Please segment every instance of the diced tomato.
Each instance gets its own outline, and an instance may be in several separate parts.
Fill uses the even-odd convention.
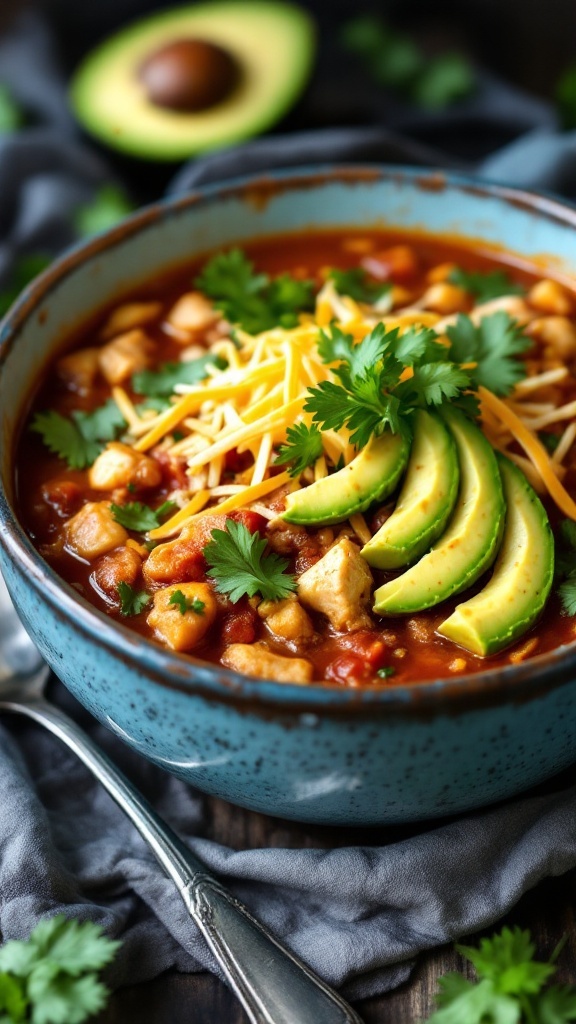
[[[235,448],[225,454],[225,469],[233,473],[239,473],[244,471],[250,466],[252,457],[250,452],[239,453]]]
[[[42,486],[41,492],[44,502],[54,509],[60,516],[65,517],[69,516],[79,508],[82,500],[82,492],[80,486],[75,482],[65,479],[54,479],[46,481]]]
[[[393,280],[402,282],[415,276],[419,270],[419,263],[415,251],[409,245],[398,245],[364,256],[361,261],[361,266],[370,274],[379,281]]]
[[[157,448],[152,450],[149,454],[160,464],[162,471],[162,484],[170,489],[186,489],[189,485],[189,479],[186,471],[187,465],[184,459],[172,455],[164,449]]]
[[[258,532],[263,533],[267,526],[267,521],[265,517],[258,513],[250,510],[239,510],[231,513],[229,517],[235,521],[243,524],[249,532],[254,533]]]
[[[366,663],[370,665],[372,670],[377,669],[383,666],[386,659],[386,645],[377,633],[366,630],[359,630],[342,639],[341,642],[342,646],[353,652],[363,659]]]
[[[239,603],[235,610],[227,614],[224,618],[222,628],[222,638],[225,644],[238,643],[253,643],[256,638],[256,627],[258,619],[257,613],[246,601]]]
[[[326,679],[348,684],[349,685],[355,681],[365,681],[373,675],[373,671],[362,658],[355,654],[351,653],[344,653],[339,655],[332,661],[328,665],[326,669]]]

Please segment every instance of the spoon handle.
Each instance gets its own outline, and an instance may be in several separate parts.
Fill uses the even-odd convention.
[[[284,946],[261,924],[254,919],[244,905],[223,888],[106,755],[70,718],[49,702],[39,698],[26,703],[8,699],[0,700],[0,709],[24,714],[51,731],[76,753],[127,815],[151,848],[167,875],[173,879],[190,915],[203,934],[231,987],[244,1007],[252,1024],[363,1024],[354,1010]]]

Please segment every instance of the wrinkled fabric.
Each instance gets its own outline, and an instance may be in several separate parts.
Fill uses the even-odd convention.
[[[144,760],[97,723],[54,680],[50,695],[84,725],[191,847],[248,907],[321,975],[353,998],[378,994],[406,980],[417,953],[496,922],[528,890],[545,877],[562,874],[576,865],[576,771],[565,773],[555,786],[446,823],[374,831],[346,845],[346,831],[312,830],[310,844],[298,849],[299,830],[293,829],[294,847],[230,850],[209,840],[210,800]],[[168,969],[219,972],[205,943],[191,922],[178,895],[131,824],[83,766],[59,741],[31,724],[6,716],[0,724],[0,930],[3,940],[26,937],[41,917],[59,912],[96,921],[124,942],[108,978],[114,986],[148,980]],[[548,105],[484,75],[479,96],[435,119],[406,109],[386,107],[387,128],[378,123],[266,137],[185,165],[174,177],[168,191],[180,192],[219,180],[269,168],[350,160],[446,166],[496,180],[576,194],[576,133],[560,134]],[[54,254],[74,239],[72,215],[111,176],[110,165],[77,131],[66,105],[64,81],[46,24],[30,11],[18,19],[12,33],[0,40],[0,76],[31,116],[31,126],[0,139],[0,283],[7,278],[16,256],[39,249]],[[504,137],[507,144],[494,153],[491,142]],[[462,139],[474,136],[474,147]]]

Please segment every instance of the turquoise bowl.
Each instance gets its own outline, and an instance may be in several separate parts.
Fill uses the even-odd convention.
[[[0,519],[0,564],[18,611],[47,662],[89,711],[143,756],[203,790],[252,809],[297,820],[334,825],[368,825],[411,821],[457,813],[508,797],[556,773],[576,759],[576,645],[571,644],[521,664],[475,675],[365,692],[329,686],[301,686],[248,679],[228,670],[167,652],[108,619],[83,600],[46,565],[25,536],[14,510],[13,451],[32,390],[66,335],[106,304],[171,266],[213,248],[271,234],[307,228],[396,226],[470,238],[514,252],[520,261],[546,258],[557,274],[576,275],[575,210],[553,199],[434,172],[358,166],[306,169],[228,183],[147,208],[113,230],[64,255],[23,294],[4,321],[0,335],[0,405],[2,424]]]

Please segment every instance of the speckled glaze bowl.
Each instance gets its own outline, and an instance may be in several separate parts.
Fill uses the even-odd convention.
[[[246,679],[236,673],[164,651],[97,612],[43,562],[24,534],[14,512],[13,450],[34,384],[72,329],[100,308],[161,271],[206,250],[255,237],[313,226],[326,227],[391,225],[472,238],[513,251],[520,259],[552,262],[557,274],[576,275],[576,210],[555,200],[436,173],[373,167],[292,171],[215,187],[141,211],[119,227],[64,256],[23,294],[2,325],[0,340],[0,407],[2,423],[0,518],[0,564],[17,609],[43,655],[74,695],[101,721],[144,756],[205,791],[250,808],[293,819],[333,825],[404,822],[461,812],[510,796],[559,771],[576,759],[576,644],[499,671],[409,686],[360,691],[327,686],[304,686]]]

